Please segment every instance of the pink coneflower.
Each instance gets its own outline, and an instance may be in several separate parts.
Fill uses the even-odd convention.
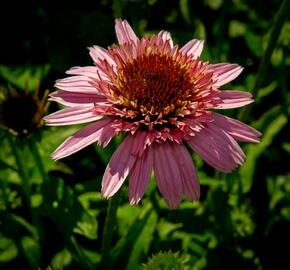
[[[199,57],[203,48],[203,41],[194,39],[181,48],[173,44],[170,33],[163,31],[151,37],[138,38],[128,23],[118,19],[114,24],[119,45],[113,45],[107,49],[96,46],[88,49],[94,62],[94,66],[82,67],[74,67],[66,72],[72,76],[57,81],[56,86],[59,90],[50,95],[50,100],[69,106],[44,118],[48,126],[67,125],[92,122],[70,137],[54,151],[52,157],[57,160],[70,155],[95,142],[105,147],[113,137],[122,132],[126,132],[126,137],[114,153],[105,171],[102,182],[102,193],[104,197],[112,197],[119,189],[129,174],[129,199],[131,204],[138,204],[145,191],[153,170],[158,187],[170,208],[177,208],[183,196],[191,201],[199,199],[200,189],[195,167],[192,158],[184,144],[188,145],[209,164],[218,170],[225,172],[230,172],[245,161],[245,155],[236,141],[259,142],[260,132],[236,120],[211,111],[213,109],[227,109],[240,107],[253,102],[251,93],[219,89],[219,87],[235,79],[243,70],[239,65],[226,63],[212,64],[201,61]]]

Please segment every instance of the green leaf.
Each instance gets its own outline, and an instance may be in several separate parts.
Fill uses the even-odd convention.
[[[69,236],[71,237],[65,237],[65,244],[67,248],[73,256],[74,259],[86,269],[92,270],[94,269],[93,264],[93,262],[91,261],[89,256],[87,256],[85,251],[83,247],[80,246],[73,235]]]
[[[32,269],[37,269],[39,266],[40,262],[41,248],[39,244],[35,239],[36,238],[28,237],[23,237],[21,240],[21,248]]]
[[[231,38],[235,38],[241,36],[243,36],[245,34],[246,30],[246,26],[245,24],[241,22],[236,20],[232,20],[229,25],[229,35]]]
[[[48,216],[54,220],[64,234],[68,236],[74,232],[85,236],[90,239],[97,239],[97,223],[96,219],[87,212],[69,187],[67,187],[63,181],[59,179],[53,179],[48,183],[43,185],[42,190],[43,198],[43,202],[39,208],[40,213]]]
[[[271,144],[274,138],[279,132],[287,123],[287,118],[283,113],[282,115],[282,110],[281,106],[274,107],[264,114],[258,122],[256,126],[259,130],[264,130],[260,144],[254,145],[247,145],[247,159],[245,164],[240,168],[239,173],[241,178],[242,186],[242,192],[247,193],[251,188],[252,184],[256,166],[256,162],[258,158]]]
[[[218,10],[221,6],[223,2],[223,0],[205,0],[204,3],[205,1],[205,5],[209,6],[210,8],[214,10]]]
[[[281,209],[281,215],[288,221],[290,221],[290,207],[285,207]]]
[[[244,37],[247,44],[252,53],[257,57],[261,57],[262,51],[262,40],[260,36],[250,31],[247,31]]]
[[[195,32],[196,38],[201,39],[206,39],[207,35],[206,33],[206,29],[204,24],[201,20],[197,19],[195,21],[196,26],[196,30]],[[205,57],[205,53],[204,50],[202,56]],[[210,55],[208,54],[210,53],[206,53],[206,56]],[[207,50],[207,49],[206,45],[204,49]]]
[[[179,223],[173,223],[169,222],[162,218],[163,219],[160,219],[156,227],[157,230],[160,238],[160,240],[167,240],[165,239],[169,237],[170,233],[171,234],[176,230],[182,228],[183,224],[181,222]]]
[[[274,177],[268,177],[267,180],[267,186],[268,192],[270,199],[269,205],[269,209],[274,213],[280,212],[279,207],[283,206],[284,205],[289,205],[290,201],[290,174],[286,175],[281,175]]]
[[[37,229],[22,217],[18,215],[12,214],[11,213],[11,217],[13,221],[18,224],[25,228],[27,231],[28,232],[33,236],[35,237],[33,238],[38,238],[38,234]]]
[[[152,211],[148,217],[146,223],[138,237],[134,243],[131,255],[130,255],[128,263],[126,269],[128,270],[133,269],[137,269],[140,262],[144,257],[144,256],[148,254],[150,245],[153,240],[153,234],[155,230],[155,226],[158,218],[156,211]]]
[[[190,25],[191,23],[191,18],[188,5],[188,0],[180,0],[179,3],[180,11],[183,18],[186,23]]]
[[[128,204],[126,204],[119,207],[117,212],[118,228],[118,233],[121,235],[126,235],[128,232],[133,223],[137,220],[135,219],[138,218],[138,214],[140,214],[140,208],[132,206]]]
[[[1,267],[1,263],[8,262],[16,258],[18,254],[18,250],[16,245],[14,241],[13,240],[0,235],[0,265]]]
[[[273,66],[277,67],[281,65],[282,61],[284,60],[284,56],[283,49],[281,48],[275,48],[271,56],[271,62],[273,65]]]
[[[78,221],[74,229],[73,228],[73,232],[83,235],[90,239],[96,239],[97,237],[97,222],[89,215],[86,214],[86,212],[83,216],[81,221]]]
[[[73,126],[65,127],[48,127],[44,128],[43,133],[43,135],[40,142],[39,141],[38,147],[39,153],[42,159],[43,164],[45,164],[45,167],[46,171],[53,170],[58,170],[68,174],[72,174],[72,172],[66,165],[61,162],[56,162],[51,158],[51,154],[65,139],[73,134],[78,130],[80,129],[80,126],[71,125]]]
[[[50,263],[52,267],[52,269],[63,269],[63,267],[68,266],[71,264],[73,258],[71,254],[67,249],[64,249],[62,250],[56,254],[55,254]]]
[[[205,172],[201,171],[199,174],[200,184],[203,185],[212,187],[216,187],[220,186],[225,187],[226,182],[222,180],[217,177],[209,177]]]
[[[278,85],[279,84],[275,81],[271,82],[270,84],[263,88],[259,89],[259,90],[256,96],[256,102],[260,103],[263,98],[263,97],[267,96],[273,92],[276,88]]]
[[[286,152],[290,154],[290,143],[284,143],[283,142],[282,147]]]
[[[93,269],[93,265],[91,261],[74,237],[74,233],[82,235],[90,239],[97,239],[97,220],[86,211],[71,188],[67,187],[63,181],[59,179],[52,179],[48,182],[43,184],[41,192],[43,195],[43,202],[38,209],[40,215],[46,216],[53,220],[63,235],[66,246],[73,256],[82,266],[87,267],[84,269]]]
[[[117,244],[113,249],[111,253],[111,257],[114,262],[121,260],[123,264],[127,265],[126,269],[138,269],[138,265],[140,264],[140,260],[146,256],[149,250],[149,247],[153,238],[153,232],[154,232],[157,219],[157,214],[152,208],[151,204],[147,204],[142,210],[130,227],[127,234],[123,235]]]
[[[3,160],[1,158],[0,160],[0,168],[1,168],[0,170],[9,169],[10,169],[17,172],[16,166],[15,168],[14,166],[9,164]]]
[[[104,197],[103,199],[100,192],[86,192],[84,193],[83,193],[78,196],[79,200],[84,208],[94,217],[96,218],[99,213],[100,213],[100,209],[99,208],[95,206],[95,204],[100,202],[104,202]],[[93,205],[94,207],[90,206]]]
[[[0,223],[1,227],[1,231],[5,236],[13,238],[20,238],[21,234],[26,233],[27,235],[27,233],[34,237],[34,238],[38,238],[38,234],[37,229],[22,217],[18,215],[11,213],[7,211],[1,211],[0,214],[0,218],[1,222]]]
[[[47,64],[43,66],[37,65],[33,65],[17,66],[9,67],[2,65],[0,65],[0,74],[3,78],[17,87],[23,90],[27,89],[26,88],[30,91],[34,91],[38,88],[39,84],[42,80],[44,78],[47,76],[50,68],[50,64]]]

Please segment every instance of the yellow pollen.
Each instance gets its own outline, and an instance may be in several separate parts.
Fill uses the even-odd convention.
[[[176,57],[163,54],[151,53],[149,47],[145,54],[133,59],[129,62],[118,66],[117,75],[114,84],[120,96],[118,105],[135,110],[144,117],[145,121],[149,122],[153,119],[159,119],[168,115],[172,116],[177,115],[184,110],[185,103],[191,100],[194,94],[194,81],[190,76],[190,70],[187,64],[182,59],[179,54]]]

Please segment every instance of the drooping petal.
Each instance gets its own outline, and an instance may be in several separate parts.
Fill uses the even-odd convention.
[[[214,81],[213,85],[214,87],[218,87],[223,85],[233,80],[242,72],[243,68],[236,64],[222,63],[218,63],[220,64],[211,64],[207,67],[214,70]]]
[[[126,20],[123,21],[119,19],[116,19],[115,22],[115,29],[118,41],[120,45],[121,45],[125,43],[129,43],[134,42],[136,45],[138,38],[129,24]]]
[[[231,172],[236,166],[244,163],[245,159],[245,155],[240,147],[237,143],[231,136],[221,129],[216,126],[214,128],[211,124],[207,124],[201,131],[197,133],[193,136],[187,139],[187,142],[191,148],[199,154],[208,164],[217,169],[224,172]]]
[[[55,150],[52,154],[53,159],[57,160],[63,158],[72,154],[76,152],[97,141],[99,141],[99,143],[103,143],[104,141],[108,142],[114,135],[111,124],[113,123],[113,119],[106,119],[98,122],[93,123],[83,128],[67,139]],[[109,133],[111,138],[107,138]]]
[[[138,157],[131,171],[130,179],[129,184],[129,198],[130,204],[136,204],[140,201],[144,194],[152,173],[153,159],[153,154],[152,150],[149,146],[140,157]]]
[[[183,54],[190,55],[192,55],[198,57],[201,55],[203,48],[204,44],[204,40],[202,40],[192,39],[192,40],[185,44],[180,50]]]
[[[135,162],[138,155],[132,151],[132,146],[134,143],[134,136],[128,135],[124,140],[119,146],[112,156],[107,166],[103,176],[102,183],[102,195],[105,197],[110,197],[114,195],[119,189],[128,175]]]
[[[98,120],[103,116],[97,115],[92,113],[92,110],[93,106],[87,107],[89,106],[72,106],[74,107],[65,108],[49,115],[43,118],[45,120],[46,124],[46,125],[53,126],[60,126],[67,125],[84,123]]]
[[[198,200],[200,196],[200,187],[197,174],[196,171],[192,158],[187,150],[184,145],[176,144],[172,144],[173,156],[175,159],[178,165],[179,169],[181,173],[182,179],[183,194],[187,197],[189,201]]]
[[[50,96],[49,100],[51,101],[55,101],[61,104],[68,106],[88,106],[92,107],[95,103],[104,102],[108,101],[107,100],[104,96],[97,94],[72,92],[60,90],[54,92],[49,95]]]
[[[255,129],[235,119],[230,118],[217,113],[212,113],[212,117],[214,120],[213,124],[217,126],[222,129],[229,134],[235,139],[240,141],[257,143],[260,141],[259,138],[261,135],[261,133]]]
[[[171,144],[169,142],[165,142],[160,144],[156,143],[153,145],[154,149],[154,159],[153,163],[156,179],[157,184],[160,191],[170,208],[176,208],[180,205],[183,189],[180,171],[178,165],[173,157],[174,153],[173,153]]]
[[[89,78],[92,78],[97,79],[101,78],[102,80],[109,81],[109,79],[107,75],[102,71],[95,66],[88,66],[80,67],[76,66],[66,71],[66,74],[73,75],[78,75],[85,76]]]
[[[95,94],[99,93],[95,86],[92,85],[90,81],[90,78],[83,76],[72,76],[63,79],[57,80],[55,84],[55,87],[62,90],[73,92],[85,93],[90,94]]]
[[[254,102],[254,100],[252,98],[252,94],[248,92],[241,91],[225,90],[221,90],[216,96],[220,98],[222,102],[214,106],[214,108],[219,109],[225,109],[236,108],[244,106]]]

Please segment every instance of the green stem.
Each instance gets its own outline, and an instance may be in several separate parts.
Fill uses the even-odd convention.
[[[281,5],[278,12],[277,13],[275,18],[273,27],[270,33],[269,41],[259,66],[257,74],[255,83],[253,88],[252,93],[255,96],[263,84],[271,59],[272,54],[276,46],[283,24],[286,20],[289,15],[290,9],[290,0],[284,0]],[[241,120],[245,120],[250,113],[252,108],[252,106],[246,106],[241,112],[239,118]]]
[[[111,267],[110,252],[112,239],[116,223],[116,216],[117,210],[120,200],[120,195],[116,194],[114,197],[109,200],[107,211],[107,215],[105,221],[104,229],[103,231],[102,248],[101,253],[102,251],[101,264],[100,262],[101,268],[102,269],[107,270],[111,269]]]
[[[38,231],[39,235],[39,237],[42,237],[42,230],[40,222],[38,217],[34,211],[33,210],[31,202],[31,191],[29,181],[29,179],[26,173],[26,170],[21,157],[18,150],[18,146],[17,146],[15,141],[9,134],[8,139],[9,143],[15,159],[18,169],[18,173],[22,181],[22,185],[30,213],[32,221],[32,222],[36,227]]]
[[[18,170],[18,173],[22,181],[23,188],[29,208],[31,208],[31,195],[29,181],[28,183],[28,178],[26,174],[25,167],[19,154],[19,152],[15,143],[15,142],[10,135],[7,136],[13,155],[14,155]]]
[[[28,141],[28,145],[30,149],[36,164],[40,173],[42,177],[43,183],[47,182],[48,179],[46,171],[45,171],[41,156],[39,152],[37,144],[34,138],[30,138]]]
[[[91,270],[95,269],[94,268],[92,263],[84,253],[82,249],[79,245],[77,241],[73,235],[69,236],[71,237],[66,238],[67,243],[66,244],[69,248],[69,249],[76,258],[77,262],[78,260],[80,264],[85,267],[85,269]]]
[[[2,190],[2,194],[4,205],[6,210],[10,208],[8,194],[7,189],[8,191],[8,183],[5,178],[6,177],[2,177],[0,180]]]

